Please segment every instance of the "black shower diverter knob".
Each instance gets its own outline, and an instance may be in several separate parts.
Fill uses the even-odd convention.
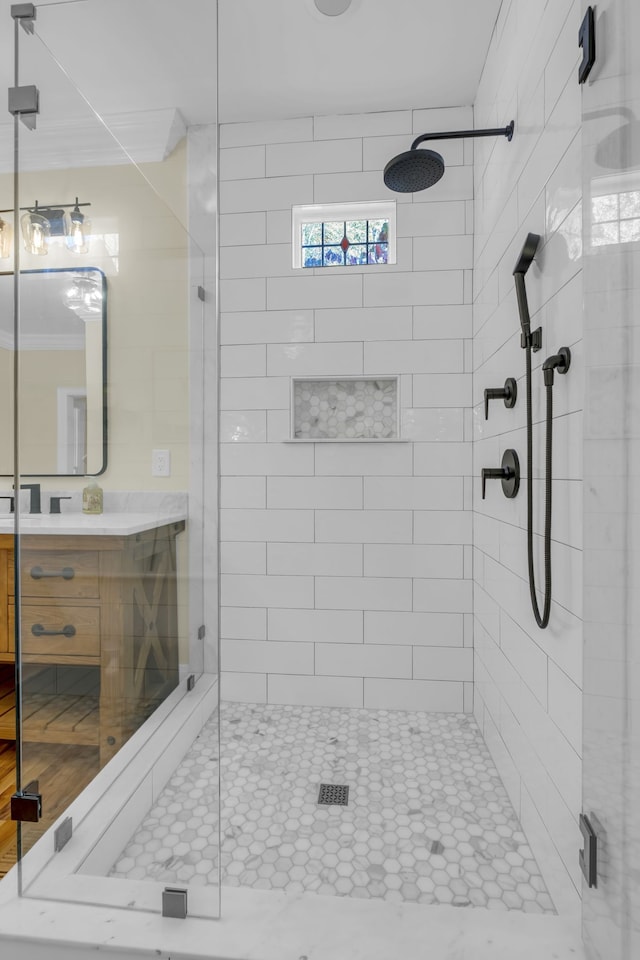
[[[486,493],[486,483],[487,479],[500,479],[502,482],[502,487],[505,497],[510,498],[514,498],[518,492],[520,480],[520,468],[518,455],[514,449],[507,449],[503,454],[501,466],[498,468],[482,468],[482,499],[485,499]]]
[[[513,378],[507,378],[503,388],[486,388],[484,391],[484,404],[485,420],[488,420],[489,412],[489,401],[492,399],[503,399],[505,407],[509,409],[514,408],[517,397],[517,381]]]

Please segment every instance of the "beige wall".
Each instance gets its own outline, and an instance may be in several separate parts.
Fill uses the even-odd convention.
[[[85,359],[83,350],[24,350],[20,357],[20,405],[21,469],[25,474],[38,470],[44,473],[55,473],[57,469],[57,413],[57,387],[85,387]],[[11,460],[3,450],[2,464],[10,464]]]
[[[189,267],[187,234],[174,215],[133,164],[23,174],[21,178],[21,205],[55,202],[91,201],[91,207],[84,211],[92,222],[92,241],[88,255],[73,255],[57,239],[45,258],[22,254],[21,269],[95,266],[105,272],[108,288],[108,408],[109,430],[108,467],[101,482],[106,490],[187,490],[188,482],[189,405],[188,400],[188,339]],[[143,165],[140,169],[156,184],[174,211],[182,211],[181,220],[186,223],[186,147],[183,141],[163,163]],[[171,478],[151,478],[151,452],[154,447],[171,451],[172,471]],[[12,177],[0,176],[0,209],[11,206]],[[65,486],[75,490],[83,485],[82,479],[65,479]],[[6,443],[8,435],[5,423],[0,426],[0,442]],[[60,486],[53,479],[42,486]]]

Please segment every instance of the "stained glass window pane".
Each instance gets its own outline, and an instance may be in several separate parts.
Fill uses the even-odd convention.
[[[322,223],[308,223],[302,225],[302,241],[303,245],[318,245],[322,243]]]
[[[351,243],[361,243],[366,242],[367,236],[367,223],[366,219],[361,221],[349,221],[346,225],[346,235]]]
[[[630,219],[620,221],[620,242],[630,242],[640,240],[640,219]]]
[[[303,249],[303,263],[304,267],[314,267],[323,265],[322,258],[322,246],[317,247],[308,247]]]
[[[344,252],[340,246],[325,246],[324,251],[324,266],[338,266],[344,264]]]
[[[618,194],[596,197],[592,198],[592,204],[593,222],[613,221],[618,219]]]
[[[368,221],[369,233],[369,237],[368,235],[369,242],[375,242],[379,240],[387,241],[388,237],[388,222],[385,220],[374,220]]]
[[[636,218],[640,217],[640,191],[635,191],[620,194],[620,219]]]
[[[324,244],[339,244],[343,238],[345,231],[345,224],[343,220],[338,222],[328,222],[324,223]]]
[[[352,265],[359,265],[367,263],[367,249],[365,244],[352,244],[347,251],[346,260],[347,264]]]
[[[374,264],[385,264],[389,262],[389,246],[388,241],[389,223],[387,219],[362,220],[302,223],[302,267],[359,266]]]
[[[592,228],[592,242],[593,246],[610,244],[619,242],[619,224],[617,220],[616,222],[595,223]]]
[[[369,263],[388,263],[388,243],[377,243],[369,246]]]

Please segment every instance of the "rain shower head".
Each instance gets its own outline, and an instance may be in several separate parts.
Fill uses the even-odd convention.
[[[439,181],[444,174],[445,166],[442,156],[438,153],[429,149],[417,150],[418,144],[428,140],[459,139],[469,137],[504,136],[510,141],[513,135],[514,125],[512,120],[508,127],[479,130],[472,130],[427,134],[417,137],[412,144],[410,150],[402,153],[392,159],[386,164],[383,175],[385,184],[388,188],[396,192],[411,193],[427,189]]]
[[[413,147],[408,151],[404,152],[390,160],[384,168],[384,182],[388,188],[397,192],[416,192],[429,188],[442,178],[445,168],[444,160],[440,154],[431,150],[418,150]]]

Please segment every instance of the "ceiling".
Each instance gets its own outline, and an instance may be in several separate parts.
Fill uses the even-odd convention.
[[[401,109],[409,107],[459,106],[473,103],[501,0],[354,0],[343,16],[327,17],[318,12],[312,0],[219,0],[220,118],[222,122]]]
[[[327,17],[319,13],[312,0],[219,0],[219,118],[221,122],[472,104],[501,0],[354,0],[343,16]],[[104,154],[104,145],[83,147],[81,129],[98,126],[84,99],[117,131],[117,136],[137,160],[163,158],[187,125],[212,123],[216,118],[216,3],[212,0],[43,0],[37,5],[36,38],[21,37],[21,84],[36,83],[41,99],[40,131],[45,125],[49,143],[67,142],[52,166],[90,162],[91,152]],[[11,0],[0,0],[0,84],[13,86],[13,23],[10,16]],[[6,113],[0,121],[0,168],[12,125]]]

